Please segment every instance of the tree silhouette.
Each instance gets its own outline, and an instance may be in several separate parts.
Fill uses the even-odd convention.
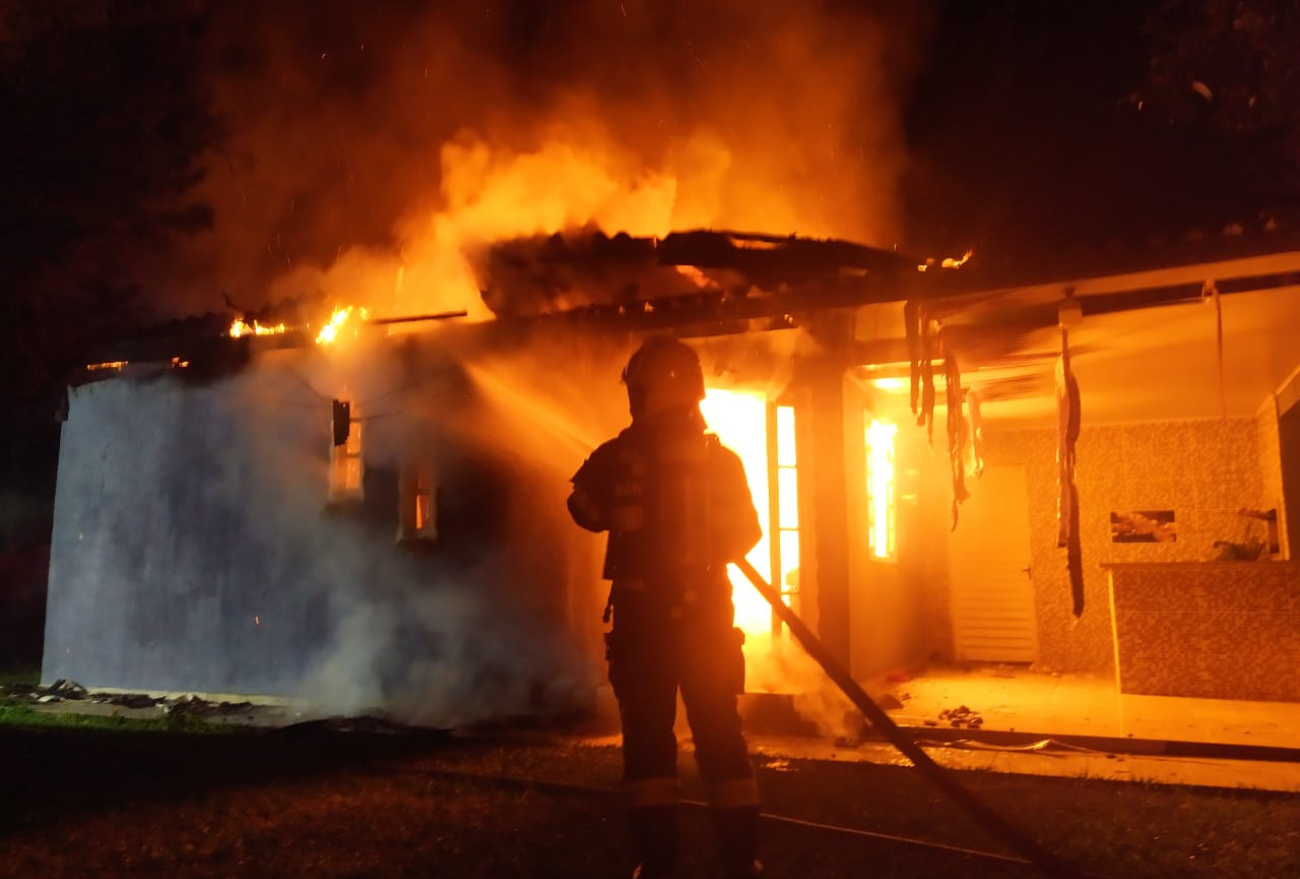
[[[1194,130],[1211,130],[1226,134],[1256,153],[1257,185],[1285,207],[1300,207],[1300,6],[1292,0],[1167,0],[1148,17],[1146,29],[1153,45],[1148,77],[1132,94],[1132,100],[1166,116],[1171,124]]]

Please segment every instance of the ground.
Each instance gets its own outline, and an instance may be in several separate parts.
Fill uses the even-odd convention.
[[[387,727],[316,722],[276,730],[142,731],[0,724],[0,752],[7,757],[0,797],[0,876],[282,876],[286,877],[511,876],[615,877],[628,875],[617,800],[618,750],[560,730],[498,730],[469,733],[416,733]],[[1279,877],[1300,875],[1300,796],[962,771],[961,778],[1001,814],[1067,860],[1091,872],[1117,877],[1168,876]],[[909,767],[787,759],[767,754],[756,758],[766,811],[774,815],[1006,854]],[[1032,876],[1034,870],[1010,862],[770,819],[764,830],[765,859],[772,877],[889,876]],[[688,877],[713,875],[704,813],[695,806],[683,812]],[[700,798],[700,788],[683,759],[687,797]]]

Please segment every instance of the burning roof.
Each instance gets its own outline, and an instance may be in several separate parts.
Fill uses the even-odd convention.
[[[473,261],[481,277],[482,296],[496,320],[475,323],[480,332],[506,331],[521,324],[559,324],[638,331],[672,328],[727,332],[737,329],[772,329],[796,326],[800,314],[873,302],[898,301],[924,289],[937,289],[936,276],[919,277],[916,259],[846,241],[705,230],[672,233],[663,239],[606,234],[590,226],[568,234],[508,239],[473,251]],[[336,306],[328,313],[315,296],[278,303],[259,314],[209,315],[161,325],[96,353],[89,361],[168,361],[172,358],[202,359],[223,342],[264,347],[286,347],[332,341],[341,326],[384,329],[396,324],[464,316],[465,312],[443,312],[427,315],[373,316],[364,305]]]

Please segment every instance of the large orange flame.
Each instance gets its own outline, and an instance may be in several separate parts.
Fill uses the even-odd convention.
[[[334,343],[339,337],[340,332],[349,321],[355,313],[363,321],[368,319],[369,313],[365,307],[348,306],[344,307],[336,306],[329,321],[316,336],[316,344],[327,345]],[[354,335],[358,331],[354,323],[353,330]]]

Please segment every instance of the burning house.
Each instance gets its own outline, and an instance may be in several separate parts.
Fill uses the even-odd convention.
[[[481,253],[477,269],[493,321],[415,315],[403,320],[337,311],[329,322],[267,316],[200,327],[196,321],[116,348],[71,389],[59,469],[43,679],[70,678],[95,687],[298,695],[343,712],[381,708],[428,723],[587,705],[601,682],[599,542],[569,525],[562,508],[569,476],[598,440],[626,423],[618,366],[646,332],[669,332],[691,339],[705,363],[705,421],[743,460],[766,535],[749,559],[860,681],[935,661],[1002,662],[1115,677],[1122,692],[1294,700],[1295,567],[1285,561],[1297,540],[1297,426],[1295,250],[1032,283],[994,284],[964,267],[836,241],[711,232],[676,233],[660,240],[586,232],[511,240]],[[754,693],[816,690],[768,607],[737,572],[734,593]],[[1271,562],[1213,561],[1229,551]]]

